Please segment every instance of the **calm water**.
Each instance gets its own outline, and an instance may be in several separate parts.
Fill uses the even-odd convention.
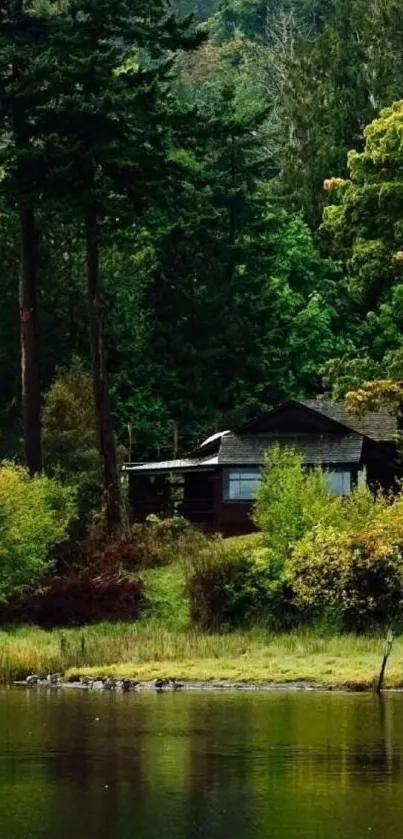
[[[387,696],[381,704],[375,696],[300,693],[246,694],[101,695],[88,693],[48,694],[13,690],[0,693],[0,836],[8,839],[188,839],[199,836],[214,839],[357,839],[374,835],[380,839],[398,839],[403,833],[403,695]]]

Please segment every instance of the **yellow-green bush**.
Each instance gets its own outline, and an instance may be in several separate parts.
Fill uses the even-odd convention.
[[[334,506],[334,499],[327,488],[322,470],[318,468],[308,470],[303,467],[304,456],[294,448],[275,445],[267,453],[263,474],[257,490],[254,518],[256,523],[262,532],[262,541],[279,563],[283,563],[299,540],[316,524],[330,514]]]
[[[69,525],[75,515],[75,501],[73,491],[55,480],[40,476],[30,478],[26,470],[10,463],[4,463],[0,468],[0,601],[4,602],[23,591],[25,587],[36,580],[49,569],[52,549],[66,538]]]
[[[272,603],[283,604],[276,614],[290,613],[290,602],[299,613],[299,621],[324,618],[347,628],[362,629],[403,620],[403,494],[393,499],[378,493],[375,497],[366,486],[358,487],[347,497],[333,497],[327,488],[321,469],[308,470],[304,468],[302,455],[293,449],[273,447],[268,454],[263,479],[257,492],[255,518],[261,529],[261,547],[252,554],[257,569],[266,571],[266,587]]]
[[[403,619],[403,497],[399,496],[393,504],[375,503],[373,519],[368,527],[342,530],[338,528],[320,525],[314,528],[300,541],[287,565],[287,575],[294,592],[296,605],[303,612],[314,617],[337,617],[344,628],[360,631],[388,624],[401,624]]]

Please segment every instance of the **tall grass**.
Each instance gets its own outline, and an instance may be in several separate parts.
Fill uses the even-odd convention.
[[[347,635],[325,637],[308,630],[277,635],[261,629],[233,633],[226,635],[170,630],[159,621],[150,621],[131,624],[101,624],[80,629],[48,632],[32,627],[22,627],[0,632],[0,678],[3,684],[25,677],[29,673],[83,673],[95,675],[113,674],[148,679],[160,676],[173,676],[184,679],[260,681],[279,682],[304,681],[338,685],[369,686],[375,679],[382,653],[382,638]],[[395,641],[387,674],[387,684],[395,686],[403,684],[403,637]]]

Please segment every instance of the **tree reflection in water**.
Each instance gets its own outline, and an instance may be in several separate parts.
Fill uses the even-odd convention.
[[[386,839],[398,837],[403,817],[403,800],[399,793],[403,782],[403,695],[383,696],[297,692],[151,695],[5,691],[0,694],[0,797],[2,836],[13,839],[188,839],[199,836],[211,839],[320,839],[359,839],[371,833]]]

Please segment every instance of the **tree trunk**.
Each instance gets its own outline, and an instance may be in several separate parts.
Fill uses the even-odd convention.
[[[26,462],[31,476],[42,471],[41,414],[41,404],[39,362],[39,348],[36,301],[36,243],[34,210],[28,206],[21,206],[20,211],[20,259],[19,282],[20,330],[23,425]]]
[[[89,308],[91,354],[94,397],[100,455],[103,472],[103,480],[107,520],[108,533],[121,537],[124,527],[124,522],[120,486],[118,473],[115,442],[113,432],[108,389],[105,354],[103,340],[103,305],[102,294],[99,283],[99,251],[97,221],[96,213],[88,210],[85,225],[87,285]]]

